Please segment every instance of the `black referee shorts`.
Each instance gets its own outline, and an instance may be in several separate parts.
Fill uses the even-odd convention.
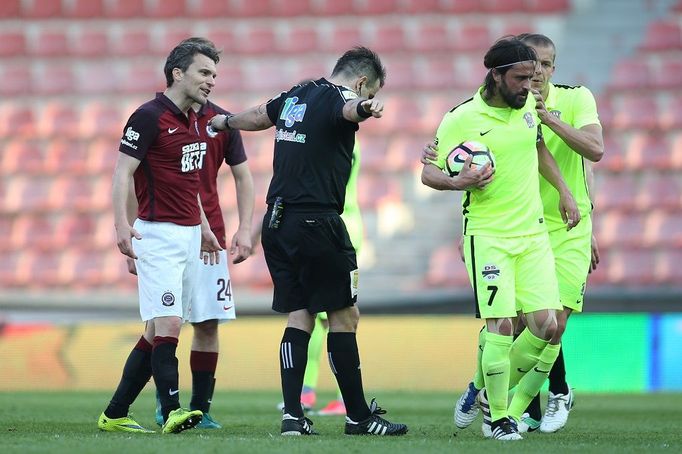
[[[269,229],[270,209],[265,215],[262,228],[262,242],[266,262],[274,284],[273,310],[282,313],[287,313],[306,308],[310,314],[336,310],[355,305],[357,297],[357,281],[352,277],[357,275],[357,265],[356,254],[351,242],[344,222],[336,212],[300,211],[286,206],[278,229]]]

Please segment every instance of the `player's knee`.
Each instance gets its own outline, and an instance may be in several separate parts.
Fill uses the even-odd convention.
[[[193,323],[194,332],[194,336],[199,339],[203,341],[211,341],[217,338],[218,332],[218,325],[217,320],[210,320],[198,323]]]
[[[542,336],[544,340],[551,341],[549,340],[555,339],[558,331],[558,326],[556,318],[554,318],[548,322]]]

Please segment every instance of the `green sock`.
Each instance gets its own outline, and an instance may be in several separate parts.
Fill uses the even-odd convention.
[[[517,385],[523,376],[537,364],[540,354],[546,346],[548,342],[532,334],[527,327],[521,332],[512,345],[510,352],[510,389]]]
[[[308,346],[308,352],[307,363],[303,382],[303,386],[308,388],[315,389],[317,388],[320,366],[320,359],[322,352],[324,342],[326,338],[328,329],[324,325],[319,317],[316,317],[315,322],[315,326],[312,332]]]
[[[540,354],[537,364],[527,373],[520,380],[513,398],[509,407],[509,416],[514,418],[519,422],[521,416],[535,396],[539,392],[559,354],[560,348],[560,344],[548,344]]]
[[[509,353],[513,340],[513,336],[505,336],[488,332],[485,337],[486,341],[481,360],[487,397],[489,404],[492,422],[508,416],[507,415],[510,363],[509,358]]]
[[[478,341],[477,362],[477,366],[473,381],[475,388],[479,390],[485,386],[484,378],[482,368],[482,356],[485,344],[485,341],[487,330],[485,325],[479,332]]]

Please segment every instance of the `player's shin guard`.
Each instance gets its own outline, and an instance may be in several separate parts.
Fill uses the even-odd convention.
[[[484,378],[487,398],[489,403],[491,418],[493,422],[507,416],[507,411],[510,367],[509,357],[509,353],[512,343],[512,337],[491,333],[487,333],[485,346],[482,356],[482,367]]]
[[[548,342],[532,334],[528,328],[525,328],[514,341],[511,348],[510,353],[511,370],[510,377],[510,389],[517,385],[523,376],[537,364],[540,355]]]
[[[130,405],[133,403],[152,375],[151,354],[152,356],[152,345],[142,336],[134,348],[129,355],[125,364],[121,380],[104,414],[111,419],[122,418],[127,416]]]
[[[521,378],[509,407],[509,416],[515,418],[518,422],[530,402],[540,390],[546,379],[559,353],[560,348],[560,344],[548,344],[540,354],[538,362],[532,368],[532,369]]]
[[[151,357],[153,376],[158,391],[164,421],[167,421],[169,413],[174,410],[180,408],[179,397],[179,384],[178,361],[175,355],[178,339],[174,337],[166,337],[156,336],[154,339],[152,355]]]
[[[327,342],[328,354],[330,366],[340,388],[346,408],[348,418],[354,421],[363,421],[371,415],[365,399],[362,381],[359,355],[355,333],[341,332],[329,332]]]
[[[209,412],[215,381],[214,377],[218,359],[218,352],[205,352],[192,350],[190,354],[190,364],[192,375],[192,396],[190,405],[190,409],[195,410],[201,410],[204,414]]]
[[[482,356],[485,345],[485,340],[487,332],[486,326],[483,326],[479,333],[478,340],[477,361],[477,365],[476,372],[473,379],[473,383],[475,388],[479,390],[483,388],[485,385],[484,377],[482,367]]]
[[[299,418],[304,416],[300,401],[303,379],[307,363],[307,354],[310,334],[302,330],[290,327],[287,327],[284,332],[280,346],[280,368],[282,389],[284,404],[284,413],[294,417]]]

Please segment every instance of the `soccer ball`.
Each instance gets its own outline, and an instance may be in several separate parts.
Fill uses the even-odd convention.
[[[495,163],[493,154],[486,145],[479,142],[471,141],[467,141],[460,144],[451,150],[446,159],[444,172],[452,177],[457,176],[461,171],[465,161],[469,155],[472,155],[471,169],[479,170],[489,161],[494,169]]]

